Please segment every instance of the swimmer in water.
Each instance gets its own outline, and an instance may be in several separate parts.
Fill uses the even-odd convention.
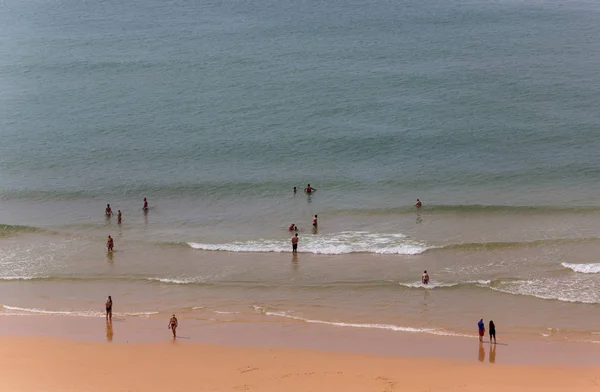
[[[297,231],[297,228],[293,222],[289,227],[288,230],[289,231]]]
[[[114,243],[113,238],[109,235],[108,234],[107,247],[108,251],[111,252],[112,252],[114,247]]]
[[[311,193],[315,191],[318,190],[314,188],[309,184],[308,183],[304,190],[305,193],[308,194],[313,194]]]
[[[293,189],[293,193],[296,194],[297,192],[297,187],[294,186]]]
[[[429,279],[430,281],[429,275],[426,270],[425,270],[423,274],[422,275],[422,284],[426,284],[425,285],[429,284]]]
[[[422,203],[418,198],[415,205],[415,207],[420,208],[422,207]]]
[[[121,224],[122,220],[122,214],[121,210],[118,210],[117,219],[117,223],[120,224]]]
[[[144,198],[143,203],[143,211],[148,211],[149,207],[148,206],[148,202],[146,198]]]
[[[112,210],[109,203],[108,205],[107,203],[107,206],[105,210],[105,214],[107,217],[111,217],[113,215]]]

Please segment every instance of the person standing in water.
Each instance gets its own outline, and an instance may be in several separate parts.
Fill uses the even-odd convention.
[[[295,185],[293,188],[293,194],[295,195],[297,192],[297,188]]]
[[[314,188],[309,184],[308,183],[304,190],[306,194],[312,194],[312,192],[318,190]]]
[[[312,224],[314,229],[316,229],[318,225],[318,216],[316,215],[315,214],[313,218],[313,222]]]
[[[488,330],[490,338],[490,345],[492,342],[492,337],[493,339],[494,344],[496,344],[496,331],[494,322],[491,320],[490,319],[489,326],[489,330]]]
[[[113,238],[109,235],[108,234],[107,247],[108,251],[111,252],[112,252],[114,247],[114,243]]]
[[[174,313],[169,322],[169,327],[172,331],[173,336],[174,340],[176,337],[176,330],[178,326],[178,321]]]
[[[112,306],[113,304],[111,296],[108,296],[108,298],[105,304],[106,310],[106,320],[108,321],[112,321]]]
[[[144,198],[143,201],[143,211],[148,211],[149,208],[147,198]]]
[[[479,341],[482,342],[485,334],[485,325],[482,318],[478,323],[478,329],[479,337]]]
[[[418,198],[415,205],[415,207],[420,208],[422,207],[422,203]]]
[[[105,210],[105,213],[106,217],[111,217],[113,215],[112,210],[109,203],[108,205],[107,203],[107,206]]]
[[[295,236],[293,236],[291,240],[292,246],[292,251],[293,253],[297,253],[297,248],[299,240],[298,233],[296,233]]]
[[[429,275],[426,270],[425,270],[423,274],[422,275],[422,284],[426,284],[425,285],[429,284]]]
[[[118,210],[117,219],[117,223],[120,224],[122,223],[122,214],[121,210]]]

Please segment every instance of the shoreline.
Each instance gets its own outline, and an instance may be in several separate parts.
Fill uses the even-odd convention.
[[[83,390],[92,392],[111,391],[162,391],[166,388],[173,391],[195,390],[210,391],[326,391],[341,390],[349,392],[377,391],[388,392],[400,390],[421,391],[438,391],[452,389],[467,391],[484,390],[494,392],[534,390],[555,391],[576,390],[580,392],[597,391],[599,383],[598,366],[517,365],[473,362],[447,359],[400,357],[281,348],[232,346],[194,342],[183,340],[146,343],[121,343],[107,344],[42,337],[0,337],[4,355],[0,359],[0,375],[7,390],[16,391],[42,390],[46,391]],[[31,377],[31,369],[35,369],[35,377]]]
[[[178,315],[180,324],[178,341],[248,348],[306,349],[350,355],[373,355],[403,358],[425,358],[476,363],[480,362],[517,365],[547,365],[600,366],[600,345],[588,343],[526,340],[500,340],[496,346],[486,341],[481,346],[475,334],[471,337],[439,336],[400,331],[372,330],[300,323],[278,322],[216,322],[204,320],[190,319]],[[32,315],[28,316],[1,316],[0,338],[20,340],[32,338],[64,339],[85,343],[126,344],[155,344],[172,341],[171,332],[166,328],[168,317],[114,318],[111,325],[102,318],[96,318]]]

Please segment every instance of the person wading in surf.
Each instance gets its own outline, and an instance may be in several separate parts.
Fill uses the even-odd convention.
[[[108,296],[108,298],[105,304],[106,310],[106,317],[107,321],[112,321],[112,310],[113,302],[111,296]]]
[[[298,233],[296,233],[295,236],[293,236],[291,240],[292,246],[292,251],[293,253],[297,253],[297,248],[299,240]]]

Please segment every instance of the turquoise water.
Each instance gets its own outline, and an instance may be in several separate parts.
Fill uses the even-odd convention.
[[[234,204],[289,194],[292,186],[302,187],[309,182],[319,189],[324,210],[404,206],[420,196],[427,204],[558,205],[597,205],[597,176],[600,171],[597,104],[600,92],[596,72],[600,59],[596,44],[600,37],[595,4],[583,2],[405,2],[374,1],[298,2],[104,2],[74,1],[44,2],[8,0],[0,21],[3,28],[0,63],[2,136],[0,167],[2,200],[54,200],[132,198],[140,201],[143,194],[164,204],[171,200],[218,199]]]

